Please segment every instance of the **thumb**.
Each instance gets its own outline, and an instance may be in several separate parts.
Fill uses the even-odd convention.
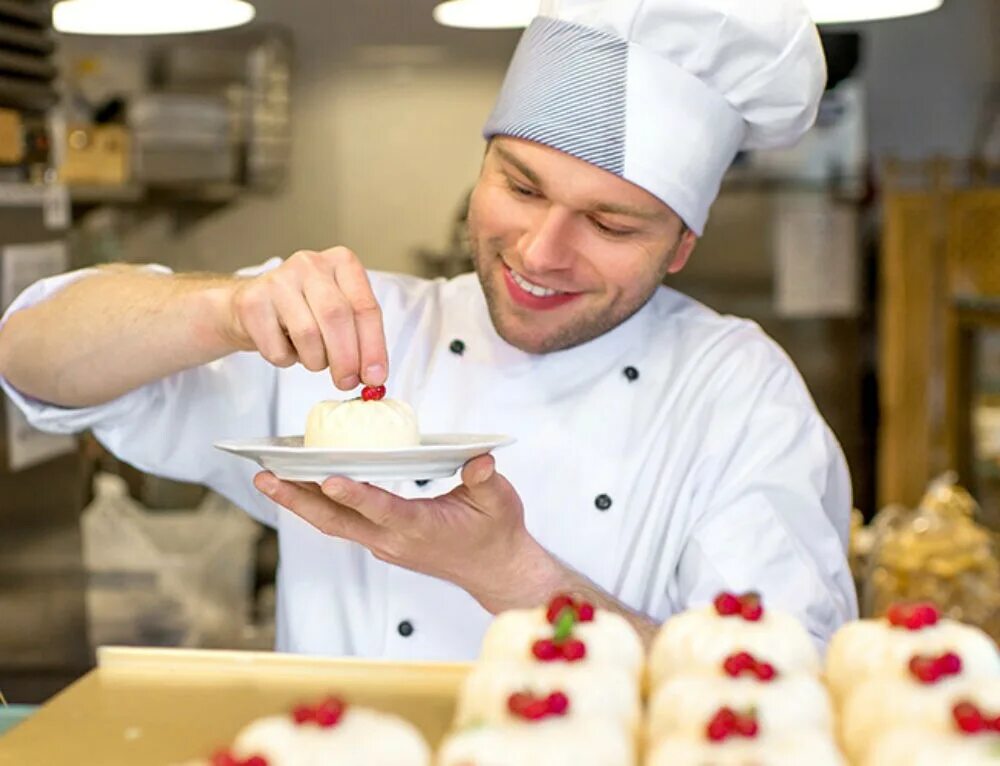
[[[520,508],[520,500],[512,485],[500,474],[496,472],[496,464],[492,455],[487,454],[475,458],[466,463],[462,471],[462,482],[474,506],[487,513],[494,514],[497,510],[515,507]]]

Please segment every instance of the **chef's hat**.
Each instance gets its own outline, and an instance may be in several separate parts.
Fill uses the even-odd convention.
[[[541,11],[523,35],[484,134],[519,137],[548,145],[616,174],[652,193],[673,209],[696,234],[701,234],[725,173],[740,149],[771,148],[795,143],[814,122],[826,80],[825,59],[817,30],[801,0],[543,0]]]

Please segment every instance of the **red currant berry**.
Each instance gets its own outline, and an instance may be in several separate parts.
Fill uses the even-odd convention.
[[[589,622],[593,621],[595,614],[595,609],[593,605],[584,601],[578,608],[578,618],[580,622]]]
[[[263,757],[258,755],[254,755],[244,760],[241,764],[241,766],[269,766],[268,761]]]
[[[980,732],[987,728],[987,722],[982,714],[974,704],[967,702],[960,702],[954,706],[952,711],[954,720],[958,728],[963,732],[971,734]]]
[[[553,692],[546,699],[549,713],[556,715],[564,715],[567,711],[569,707],[569,700],[567,696],[560,692]]]
[[[555,624],[565,608],[573,608],[574,604],[573,599],[566,595],[558,595],[551,600],[547,609],[546,618],[549,624]]]
[[[727,657],[724,663],[723,668],[727,675],[733,677],[737,677],[744,672],[753,670],[756,663],[752,655],[746,652],[740,652]]]
[[[743,737],[752,738],[756,737],[759,731],[758,723],[753,716],[740,716],[736,718],[735,727],[736,731]]]
[[[908,668],[911,674],[919,681],[924,684],[932,684],[938,681],[940,677],[937,661],[930,657],[917,655],[911,658],[908,664]]]
[[[211,766],[239,766],[239,760],[228,751],[223,750],[212,755],[210,761]]]
[[[725,592],[720,594],[715,598],[713,603],[717,613],[721,616],[732,616],[740,613],[741,609],[741,603],[739,598],[731,593]]]
[[[532,654],[539,660],[547,662],[555,660],[560,658],[561,654],[559,647],[551,639],[540,639],[535,642],[532,647]]]
[[[386,393],[386,388],[383,384],[379,386],[365,386],[362,390],[361,396],[364,401],[377,401],[383,399]]]
[[[763,682],[768,682],[773,680],[777,674],[776,669],[769,663],[758,663],[754,671],[758,679]]]
[[[583,641],[576,639],[570,639],[563,644],[561,653],[563,658],[569,662],[573,662],[581,660],[586,657],[586,646]]]
[[[940,656],[936,661],[938,666],[939,672],[943,675],[956,675],[962,672],[962,661],[959,655],[952,652],[948,652]]]
[[[298,705],[293,709],[292,714],[294,721],[298,724],[302,724],[316,720],[315,719],[315,710],[313,707],[306,705]]]

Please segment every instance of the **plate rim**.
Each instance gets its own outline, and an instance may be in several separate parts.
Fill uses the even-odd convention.
[[[356,460],[367,457],[388,458],[394,457],[401,458],[420,455],[425,456],[447,451],[478,449],[498,449],[516,443],[516,438],[505,434],[451,433],[423,433],[420,438],[457,436],[476,437],[477,441],[459,444],[440,444],[418,445],[414,447],[378,447],[356,448],[300,447],[282,445],[254,444],[246,440],[222,440],[213,442],[214,448],[242,456],[251,451],[257,454],[309,457],[323,457]],[[258,441],[270,439],[293,438],[299,435],[280,437],[254,437]]]

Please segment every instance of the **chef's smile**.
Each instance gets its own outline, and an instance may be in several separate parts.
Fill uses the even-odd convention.
[[[576,300],[581,296],[581,292],[562,291],[533,282],[501,260],[505,283],[508,293],[513,301],[520,306],[531,310],[548,311],[558,308]]]

